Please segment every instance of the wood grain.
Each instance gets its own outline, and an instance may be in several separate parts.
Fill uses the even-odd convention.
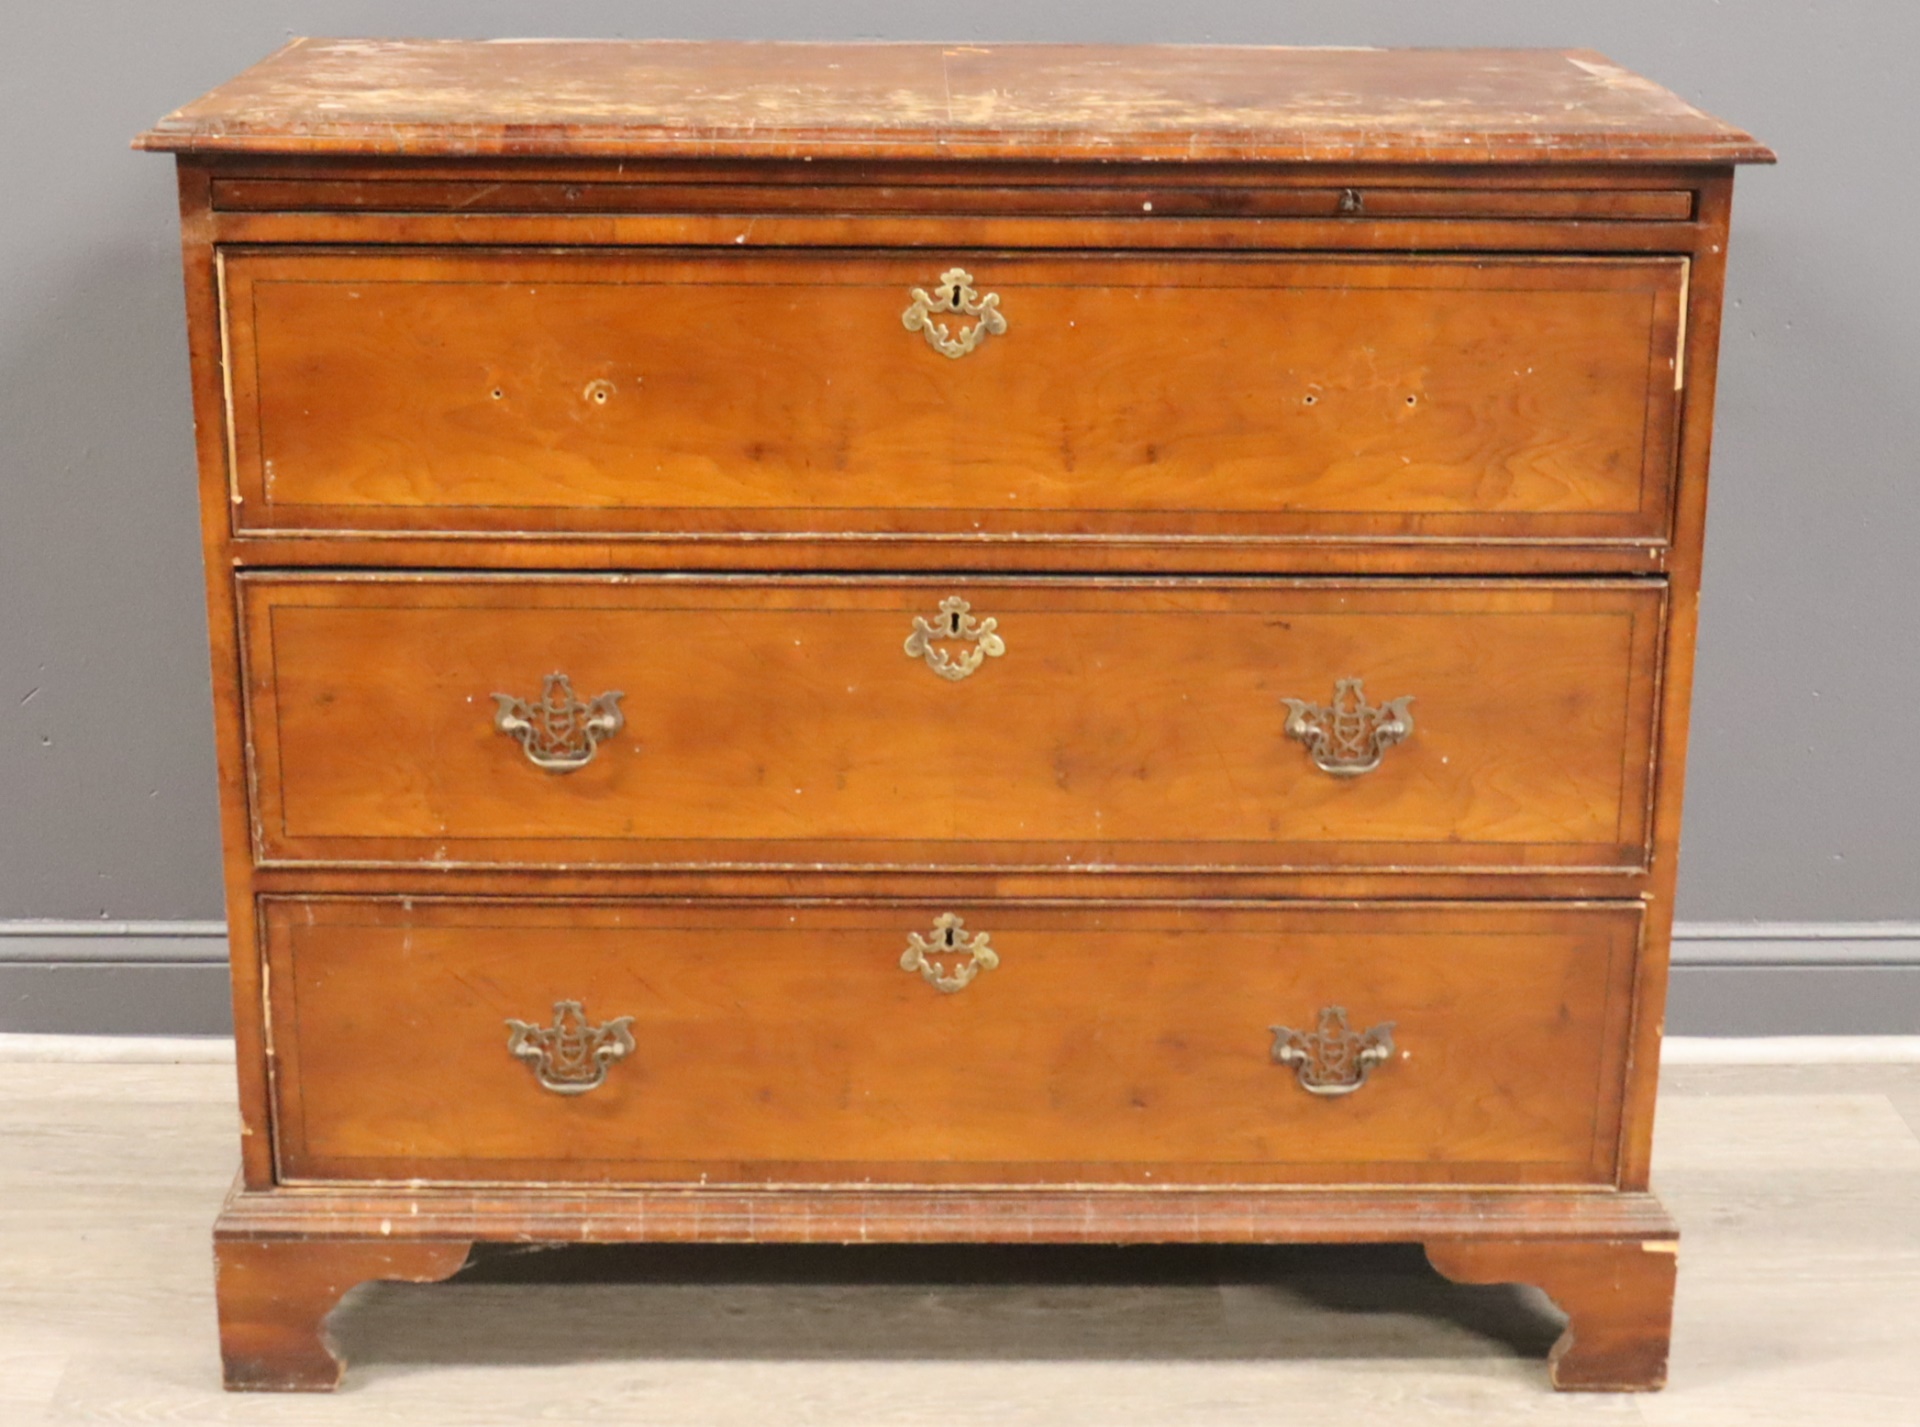
[[[1550,1351],[1549,1372],[1556,1389],[1643,1391],[1665,1386],[1678,1249],[1677,1237],[1544,1243],[1494,1239],[1429,1240],[1426,1253],[1436,1268],[1458,1283],[1522,1282],[1538,1285],[1569,1315],[1568,1327]]]
[[[1617,1128],[1609,1111],[1638,931],[1634,907],[1040,908],[985,903],[685,906],[272,900],[265,906],[276,1038],[278,1154],[282,1180],[644,1180],[717,1183],[1609,1182]],[[594,1023],[629,1016],[636,1049],[588,1093],[557,1096],[508,1052],[507,1020],[546,1024],[560,1001],[580,1001]],[[1270,1053],[1276,1023],[1311,1031],[1328,1006],[1348,1007],[1354,1032],[1391,1022],[1396,1055],[1349,1096],[1311,1096]],[[928,937],[942,912],[989,936],[1000,964],[948,995],[899,964],[913,931]]]
[[[1561,1386],[1651,1386],[1665,1358],[1674,1230],[1648,1193],[1732,168],[1772,156],[1751,138],[1587,52],[300,41],[141,138],[178,156],[239,1038],[244,1177],[217,1230],[238,1381],[329,1385],[324,1313],[351,1281],[450,1273],[466,1241],[1408,1242],[1460,1277],[1542,1284],[1574,1320],[1554,1369]],[[627,695],[628,727],[579,773],[541,773],[491,727],[491,693],[530,695],[553,669]],[[562,1102],[505,1051],[504,1024],[574,995],[646,1032],[607,1086]],[[1331,780],[1282,731],[1282,704],[1358,675],[1374,700],[1414,694],[1415,734],[1362,779]],[[1352,1098],[1314,1100],[1271,1061],[1265,1031],[1331,1003],[1397,1026],[1402,1052]],[[959,262],[1004,303],[1010,330],[954,363],[900,326],[908,292]],[[1000,623],[1007,654],[951,685],[903,655],[906,629],[954,592]],[[950,997],[899,968],[900,936],[949,909],[993,935],[1002,963]],[[87,1362],[58,1338],[42,1357],[138,1380],[121,1344]],[[144,1141],[130,1134],[82,1168],[106,1185]],[[445,1186],[298,1178],[422,1173]],[[85,1212],[84,1194],[41,1209],[31,1228]]]
[[[228,1235],[216,1238],[215,1251],[224,1381],[229,1390],[326,1391],[337,1387],[344,1367],[325,1331],[325,1319],[348,1289],[375,1279],[431,1283],[452,1276],[466,1260],[470,1246],[467,1242],[411,1239],[250,1240]]]
[[[1183,251],[1365,252],[1398,255],[1472,253],[1664,254],[1695,247],[1707,234],[1703,224],[1626,220],[1602,222],[1516,218],[1485,219],[1245,218],[1226,212],[1210,216],[1038,217],[984,211],[970,216],[803,211],[760,214],[676,213],[541,214],[215,211],[212,232],[222,245],[270,245],[552,247],[577,249],[692,247],[734,252],[781,248],[931,250],[934,263],[952,251],[1087,250],[1113,253]]]
[[[1312,1186],[1154,1189],[1051,1186],[811,1186],[768,1188],[712,1186],[497,1186],[341,1184],[233,1192],[219,1212],[217,1234],[249,1238],[382,1236],[394,1237],[522,1243],[876,1244],[881,1243],[1142,1244],[1409,1243],[1489,1237],[1502,1240],[1672,1239],[1674,1221],[1654,1196],[1595,1190],[1373,1186],[1365,1192]]]
[[[1421,585],[826,581],[295,579],[244,578],[259,850],[269,860],[515,864],[1061,867],[1641,867],[1658,585]],[[587,699],[619,689],[626,726],[587,766],[565,776],[540,771],[494,725],[496,692],[532,699],[556,669]],[[1284,733],[1287,697],[1322,703],[1355,676],[1375,702],[1413,695],[1414,734],[1368,775],[1333,778]],[[903,652],[905,638],[955,592],[997,623],[1007,651],[957,683]]]
[[[178,172],[187,337],[199,485],[199,503],[205,569],[214,730],[220,748],[239,747],[245,740],[243,699],[235,696],[244,685],[236,584],[218,572],[228,558],[230,532],[225,381],[220,307],[207,171],[185,163]],[[250,912],[229,917],[228,950],[233,991],[242,1154],[246,1183],[256,1187],[271,1183],[272,1171],[260,950]],[[222,757],[218,765],[223,887],[228,908],[248,908],[252,902],[253,844],[247,768],[243,763]]]
[[[830,176],[820,164],[816,181],[805,186],[767,181],[734,165],[719,178],[682,164],[647,182],[623,170],[580,179],[553,175],[546,166],[522,165],[512,178],[411,178],[385,170],[363,177],[216,177],[211,197],[217,212],[693,213],[710,212],[741,214],[819,210],[971,216],[983,210],[1051,216],[1210,216],[1227,212],[1249,217],[1363,217],[1369,219],[1601,219],[1680,222],[1693,217],[1693,195],[1684,188],[1433,187],[1386,180],[1375,170],[1352,184],[1335,184],[1322,168],[1318,185],[1204,186],[1183,170],[1169,176],[1162,165],[1108,176],[1107,183],[1029,182],[995,187],[991,171],[974,184],[873,181],[890,171],[863,164]]]
[[[1410,538],[1222,535],[1153,537],[1051,535],[1014,529],[1019,517],[989,522],[984,512],[979,534],[911,535],[821,530],[681,532],[584,537],[577,533],[289,532],[237,535],[224,545],[235,569],[330,569],[374,566],[410,570],[606,571],[754,573],[777,570],[828,570],[845,573],[956,570],[971,574],[1220,575],[1299,575],[1450,577],[1659,575],[1669,562],[1666,538],[1639,541],[1457,541],[1423,537]]]
[[[1681,482],[1674,516],[1673,609],[1664,629],[1659,748],[1656,756],[1653,875],[1646,892],[1649,916],[1631,1051],[1632,1071],[1623,1139],[1624,1184],[1635,1189],[1649,1184],[1659,1046],[1664,1024],[1678,868],[1699,608],[1718,349],[1724,305],[1727,236],[1730,226],[1732,183],[1730,174],[1702,191],[1702,214],[1719,236],[1694,265],[1686,359],[1693,374],[1685,394],[1680,452]]]
[[[297,255],[234,249],[223,257],[241,529],[813,530],[960,533],[992,529],[1062,533],[1659,538],[1667,527],[1683,261],[1670,258],[1262,261],[1239,257],[1033,259],[955,250],[938,257],[468,253]],[[959,361],[942,356],[900,322],[911,295],[957,265],[999,298],[1009,329]]]
[[[138,141],[145,148],[207,152],[374,153],[435,156],[577,154],[975,158],[1002,155],[1124,159],[1506,162],[1563,161],[1766,161],[1773,156],[1753,139],[1598,55],[1583,51],[1302,49],[1177,46],[735,44],[670,42],[298,40],[239,77],[160,121]]]

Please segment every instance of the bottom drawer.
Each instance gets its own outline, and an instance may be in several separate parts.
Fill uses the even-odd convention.
[[[284,1180],[1240,1184],[1297,1182],[1592,1183],[1612,1180],[1640,911],[1632,905],[1350,905],[700,904],[266,899],[278,1163]]]

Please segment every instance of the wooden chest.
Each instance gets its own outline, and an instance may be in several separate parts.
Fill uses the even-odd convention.
[[[356,1281],[445,1278],[478,1240],[1417,1241],[1450,1277],[1542,1285],[1572,1318],[1553,1365],[1560,1387],[1655,1387],[1664,1375],[1677,1235],[1648,1188],[1732,165],[1771,157],[1752,140],[1590,53],[299,41],[140,138],[178,156],[206,547],[244,1121],[242,1177],[215,1231],[229,1385],[326,1388],[339,1377],[321,1322]]]

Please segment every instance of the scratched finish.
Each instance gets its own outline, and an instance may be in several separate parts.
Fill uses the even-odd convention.
[[[852,45],[586,41],[397,41],[301,39],[157,124],[138,144],[161,150],[338,154],[723,156],[777,158],[813,154],[881,158],[989,157],[1490,162],[1770,162],[1772,154],[1752,138],[1592,52],[1532,50],[1408,50],[1197,47]]]
[[[1646,803],[1663,592],[1657,585],[1596,582],[1205,584],[856,580],[428,577],[358,573],[342,578],[247,575],[243,585],[259,855],[274,862],[403,865],[932,869],[951,875],[986,869],[1367,869],[1396,876],[1432,868],[1635,872],[1646,864]],[[584,768],[561,778],[534,767],[494,726],[494,691],[530,697],[551,670],[566,670],[584,698],[621,689],[626,726]],[[1324,699],[1356,673],[1374,701],[1412,695],[1416,732],[1363,778],[1328,777],[1284,731],[1285,698]],[[936,678],[902,643],[950,592],[996,623],[1006,651],[961,683]]]
[[[468,1240],[734,1238],[1419,1241],[1445,1274],[1542,1285],[1573,1319],[1556,1384],[1648,1388],[1664,1378],[1675,1239],[1648,1186],[1732,163],[1770,158],[1754,141],[1587,53],[311,41],[292,46],[142,140],[178,152],[232,927],[245,1186],[217,1227],[223,1353],[232,1386],[317,1389],[337,1381],[322,1319],[352,1283],[446,1274]],[[605,1088],[561,1105],[506,1053],[503,1026],[568,998],[634,1021],[637,1048]],[[557,779],[494,730],[490,698],[558,669],[586,696],[619,688],[627,724],[590,765]],[[1352,676],[1376,699],[1414,696],[1417,731],[1364,779],[1329,779],[1279,725],[1283,698],[1323,698]],[[1395,1031],[1404,1056],[1352,1099],[1308,1098],[1267,1059],[1268,1028],[1336,1004]],[[1008,330],[954,363],[901,327],[907,288],[964,265],[1003,300]],[[991,934],[1001,965],[952,997],[901,970],[902,938],[940,908]],[[909,630],[951,593],[997,622],[1005,655],[954,684],[902,652]],[[1332,298],[1276,295],[1341,262]],[[374,905],[400,911],[369,930],[326,921]],[[317,511],[305,524],[259,524],[269,505]]]
[[[1639,926],[1638,907],[1543,905],[1040,909],[987,902],[808,906],[436,900],[410,909],[397,899],[272,900],[264,908],[277,1057],[275,1139],[288,1180],[503,1182],[1026,1184],[1609,1184],[1616,1154],[1622,1034]],[[508,1018],[547,1022],[560,999],[580,1000],[593,1021],[630,1016],[635,1048],[588,1094],[555,1096],[506,1048]],[[1351,1006],[1355,1032],[1393,1022],[1394,1055],[1347,1100],[1310,1095],[1269,1053],[1274,1023],[1310,1028],[1327,1005]],[[957,911],[1000,961],[947,996],[901,966],[900,951],[943,910]]]
[[[1686,266],[1671,258],[1310,259],[1292,262],[1181,255],[1169,259],[968,257],[1012,325],[961,361],[949,360],[900,322],[909,294],[951,261],[922,255],[540,253],[484,248],[466,251],[236,252],[225,259],[237,517],[242,528],[517,531],[536,521],[558,530],[1019,530],[1434,539],[1460,535],[1665,539],[1674,458],[1677,340]]]

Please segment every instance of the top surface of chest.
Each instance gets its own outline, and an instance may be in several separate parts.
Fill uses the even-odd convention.
[[[584,42],[299,41],[156,125],[140,143],[182,154],[183,199],[213,266],[234,557],[268,566],[343,559],[326,541],[378,536],[381,563],[497,565],[510,535],[516,565],[761,568],[771,539],[783,567],[1375,573],[1661,573],[1674,535],[1686,371],[1712,361],[1699,311],[1716,293],[1730,163],[1771,157],[1749,137],[1595,56],[1578,52]]]
[[[302,39],[157,124],[141,141],[145,147],[183,151],[407,155],[835,157],[1438,162],[1721,163],[1770,159],[1758,141],[1596,54],[1575,51],[1322,49],[1161,46],[702,43],[611,41],[403,41]]]

